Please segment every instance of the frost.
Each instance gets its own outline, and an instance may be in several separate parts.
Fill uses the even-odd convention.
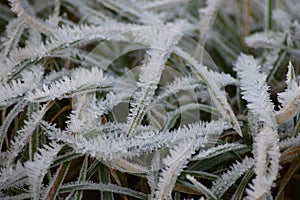
[[[292,166],[300,144],[299,136],[300,88],[298,81],[300,46],[299,4],[298,0],[272,1],[208,0],[204,1],[168,0],[74,0],[70,1],[10,0],[0,4],[0,110],[0,199],[75,199],[90,198],[88,191],[95,190],[98,199],[127,199],[131,197],[144,200],[187,199],[191,196],[195,199],[274,199],[282,195],[285,179],[279,179],[281,162],[284,168],[283,176],[287,166]],[[288,64],[285,78],[285,68]]]

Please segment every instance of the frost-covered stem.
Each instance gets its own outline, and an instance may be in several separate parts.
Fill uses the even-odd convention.
[[[133,108],[129,111],[130,113],[127,119],[127,122],[129,127],[127,131],[127,136],[132,135],[136,132],[136,128],[141,122],[145,114],[147,108],[153,100],[153,96],[157,88],[163,71],[165,67],[165,64],[170,55],[172,49],[177,43],[182,36],[176,32],[183,28],[183,21],[180,21],[173,24],[172,28],[174,27],[177,31],[169,32],[169,29],[161,28],[154,28],[150,36],[144,37],[144,33],[138,32],[134,34],[137,36],[137,41],[141,40],[141,41],[152,48],[147,52],[147,56],[145,60],[145,64],[141,67],[141,71],[137,85],[141,90],[140,92],[136,92],[133,96],[136,102],[132,104]]]
[[[51,106],[56,102],[51,102],[46,105],[42,106],[40,110],[33,113],[29,117],[29,118],[25,123],[24,128],[19,131],[17,136],[15,136],[14,140],[11,144],[11,146],[9,150],[8,157],[6,162],[6,166],[9,167],[17,156],[24,148],[27,144],[32,136],[33,133],[39,125],[40,122],[49,108],[53,107]]]
[[[199,13],[201,17],[199,27],[200,32],[200,36],[199,40],[204,47],[205,44],[207,39],[207,35],[208,35],[210,30],[212,26],[218,9],[221,5],[222,1],[220,0],[209,0],[207,1],[207,5],[206,7],[199,10]]]
[[[133,135],[137,127],[141,122],[143,118],[146,111],[146,108],[151,102],[159,81],[163,70],[167,54],[167,51],[163,51],[163,52],[155,50],[151,50],[147,53],[152,57],[150,57],[150,61],[141,68],[140,82],[138,84],[141,88],[141,92],[137,94],[138,97],[135,109],[134,108],[129,119],[129,124],[130,124],[129,128],[127,132],[127,135]]]
[[[21,20],[17,20],[13,22],[10,23],[17,23],[13,29],[6,29],[10,30],[9,34],[8,39],[4,44],[4,48],[2,52],[3,53],[3,57],[7,57],[10,53],[10,51],[14,48],[16,48],[17,44],[18,43],[22,33],[24,33],[23,32],[25,25]]]
[[[232,165],[228,171],[222,174],[219,178],[214,181],[211,190],[218,199],[222,199],[221,198],[230,187],[245,173],[254,166],[254,159],[246,157],[242,162],[238,162]]]
[[[175,145],[170,151],[169,156],[163,159],[163,163],[166,167],[160,172],[160,177],[156,188],[155,195],[155,200],[162,200],[171,199],[171,195],[172,191],[177,179],[181,172],[186,166],[191,157],[200,147],[204,147],[209,144],[214,140],[213,138],[217,137],[221,134],[225,127],[223,122],[216,122],[212,122],[210,123],[204,123],[180,129],[177,132],[180,134],[184,134],[185,132],[189,134],[191,138],[187,139],[181,139],[180,142]]]
[[[199,49],[201,54],[200,56],[202,62],[204,54],[204,53],[205,52],[200,50],[201,46],[203,46],[204,47],[208,38],[207,34],[208,35],[211,28],[213,24],[218,9],[221,5],[221,1],[219,0],[208,0],[207,3],[207,7],[198,10],[201,17],[199,25],[200,34],[199,39],[201,45],[197,45],[196,53],[197,52],[199,52]]]
[[[279,169],[279,161],[280,155],[278,141],[277,125],[275,117],[274,105],[270,101],[268,90],[268,86],[266,83],[266,75],[260,71],[261,67],[252,56],[249,56],[242,54],[238,59],[235,65],[237,73],[241,80],[241,86],[243,98],[248,101],[248,105],[249,111],[253,114],[253,118],[248,119],[254,123],[259,123],[263,126],[258,129],[258,133],[252,133],[254,138],[254,144],[253,153],[255,157],[255,167],[254,169],[256,176],[251,187],[248,191],[248,199],[254,200],[262,198],[269,194],[274,181],[276,180]]]
[[[44,145],[44,148],[39,149],[34,155],[34,159],[33,161],[29,161],[24,164],[25,166],[25,171],[28,176],[28,178],[30,182],[30,191],[31,189],[33,195],[33,199],[36,200],[40,199],[40,196],[43,191],[42,192],[43,180],[45,175],[50,167],[51,164],[57,155],[57,154],[60,150],[62,146],[54,142],[49,145]]]
[[[223,117],[230,120],[234,126],[234,128],[240,136],[242,136],[242,132],[237,119],[230,105],[227,100],[225,92],[220,89],[220,84],[218,84],[216,80],[212,77],[207,68],[208,67],[201,65],[203,64],[198,63],[198,61],[180,48],[178,47],[174,47],[174,52],[183,58],[188,62],[189,62],[194,72],[198,77],[198,78],[204,82],[207,87],[212,99],[216,106],[219,110]]]
[[[249,199],[265,199],[264,197],[269,193],[272,186],[274,180],[276,180],[279,169],[280,168],[279,163],[279,159],[280,155],[279,150],[279,146],[275,143],[277,143],[277,138],[273,136],[277,133],[269,127],[265,127],[259,134],[260,135],[255,138],[257,153],[255,160],[255,169],[256,177],[253,182],[253,186],[251,186],[252,191],[248,190]]]
[[[18,16],[18,17],[23,19],[29,26],[33,27],[39,31],[47,35],[49,35],[53,34],[53,31],[48,27],[37,19],[36,19],[32,16],[22,7],[21,2],[20,0],[10,0],[11,5],[12,7],[12,11],[14,11]]]
[[[155,200],[162,200],[171,199],[171,195],[172,191],[177,179],[181,172],[188,162],[188,160],[190,157],[194,152],[197,146],[196,141],[194,138],[193,139],[185,141],[184,141],[176,146],[170,153],[169,157],[163,160],[163,161],[166,166],[162,171],[157,186],[155,193]]]
[[[7,130],[8,130],[11,123],[18,114],[22,111],[24,107],[27,103],[27,101],[23,99],[24,100],[19,101],[10,111],[6,117],[5,116],[5,112],[3,112],[7,110],[3,110],[2,113],[3,114],[2,116],[3,122],[0,128],[0,148],[2,148],[3,142],[6,137],[7,139]],[[6,141],[6,146],[9,147],[8,141]]]

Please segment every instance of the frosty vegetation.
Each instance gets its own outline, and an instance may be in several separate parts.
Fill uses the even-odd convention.
[[[60,199],[101,199],[105,200],[120,199],[153,199],[158,200],[203,199],[262,200],[296,198],[291,183],[299,173],[300,122],[299,118],[300,106],[299,66],[300,2],[296,0],[243,0],[192,0],[37,0],[11,0],[0,2],[1,41],[0,46],[0,103],[1,115],[0,138],[0,199],[14,200],[25,199],[43,200]]]

